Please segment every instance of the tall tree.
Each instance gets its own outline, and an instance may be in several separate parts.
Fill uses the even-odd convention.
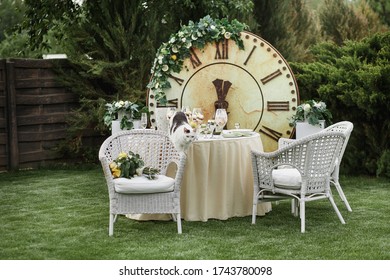
[[[24,11],[24,9],[23,0],[1,0],[0,3],[0,42],[5,39],[6,34],[8,33],[12,33],[12,29],[18,24],[22,22]]]
[[[101,131],[105,131],[102,120],[104,109],[104,104],[115,99],[126,99],[135,102],[145,102],[146,96],[146,86],[150,77],[150,70],[157,50],[161,43],[168,40],[171,33],[175,33],[180,28],[180,24],[187,24],[190,19],[195,21],[199,18],[209,14],[216,17],[248,16],[253,5],[253,1],[236,0],[232,1],[218,0],[211,2],[207,0],[169,0],[165,1],[155,0],[133,0],[129,1],[115,0],[85,0],[80,7],[70,0],[56,1],[45,0],[37,1],[26,0],[28,17],[23,26],[29,31],[32,47],[43,49],[50,47],[46,36],[50,30],[55,30],[55,36],[63,42],[70,42],[65,46],[72,68],[64,70],[63,81],[72,91],[79,93],[80,97],[81,107],[74,115],[71,126],[74,130],[74,135],[82,132],[85,127],[96,128]],[[74,139],[82,139],[79,134]]]
[[[41,49],[50,50],[50,44],[47,37],[49,31],[63,26],[70,26],[74,24],[80,14],[80,6],[72,0],[63,0],[59,1],[43,0],[38,1],[34,0],[25,0],[24,2],[26,6],[25,19],[19,27],[21,33],[24,29],[28,33],[30,40],[30,45],[31,49]],[[61,33],[57,33],[58,39],[62,39]]]
[[[390,1],[386,0],[366,0],[366,1],[370,6],[379,16],[383,23],[384,23],[388,26],[390,26]]]
[[[345,40],[358,40],[377,32],[383,32],[387,29],[381,22],[377,14],[374,13],[364,0],[363,0],[356,4],[356,3],[343,0],[325,0],[323,5],[319,12],[319,16],[322,32],[325,39],[332,40],[338,45],[342,45]]]
[[[301,0],[286,1],[282,0],[264,0],[262,1],[255,1],[254,12],[254,17],[258,25],[255,29],[254,32],[261,35],[265,39],[275,46],[283,55],[288,60],[294,60],[296,61],[306,59],[308,55],[307,48],[316,42],[318,35],[317,25],[313,14],[306,6],[305,1]]]

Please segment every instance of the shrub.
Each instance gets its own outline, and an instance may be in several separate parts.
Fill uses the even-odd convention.
[[[376,34],[359,41],[348,41],[342,46],[338,46],[333,43],[321,43],[312,48],[314,60],[309,63],[292,63],[292,67],[297,75],[297,79],[300,89],[302,99],[319,99],[324,101],[332,112],[334,122],[341,120],[351,120],[355,126],[344,160],[344,164],[349,172],[375,174],[388,176],[389,157],[388,152],[390,148],[390,120],[387,115],[390,110],[390,50],[390,32]]]

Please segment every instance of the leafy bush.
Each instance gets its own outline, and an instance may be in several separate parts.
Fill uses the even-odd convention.
[[[390,147],[390,120],[388,116],[390,109],[390,32],[376,34],[359,41],[348,41],[342,46],[338,46],[333,43],[323,43],[313,46],[312,51],[314,59],[309,63],[292,63],[292,67],[297,75],[297,79],[300,89],[302,99],[320,99],[324,101],[332,112],[334,122],[341,120],[349,120],[353,122],[355,127],[343,162],[346,170],[352,173],[363,173],[383,175],[389,176],[390,158],[388,154]]]

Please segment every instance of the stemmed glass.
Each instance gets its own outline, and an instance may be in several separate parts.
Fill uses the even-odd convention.
[[[203,119],[204,121],[204,116],[201,108],[194,108],[192,112],[192,119],[196,124],[198,127],[201,123],[202,125]]]
[[[173,116],[176,112],[176,108],[174,107],[169,107],[167,108],[166,117],[168,121],[173,117]]]
[[[142,129],[146,129],[148,120],[147,115],[147,113],[141,113],[141,125]]]
[[[213,138],[213,134],[216,127],[216,123],[214,119],[209,119],[207,123],[208,129],[211,134],[210,138]]]
[[[191,112],[190,106],[182,106],[181,112],[182,111],[186,115],[188,120],[192,119],[191,118],[192,113]]]
[[[216,131],[220,133],[221,133],[228,120],[227,113],[225,109],[217,109],[216,112],[215,116],[215,120],[217,127]]]

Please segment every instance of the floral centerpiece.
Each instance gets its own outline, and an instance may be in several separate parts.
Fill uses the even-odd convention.
[[[157,52],[151,72],[153,76],[148,86],[154,93],[156,101],[165,106],[167,101],[164,90],[170,88],[169,76],[173,72],[179,73],[182,69],[184,60],[189,57],[191,48],[203,49],[209,43],[226,39],[230,39],[234,40],[241,50],[245,47],[239,33],[248,27],[244,24],[236,20],[230,22],[226,19],[212,19],[209,15],[202,18],[197,24],[190,20],[188,25],[183,25],[177,33],[171,35],[169,41],[161,45]]]
[[[111,127],[112,121],[117,119],[120,120],[120,129],[132,129],[134,125],[132,120],[135,112],[138,112],[139,105],[135,103],[129,101],[125,101],[119,100],[121,101],[114,101],[111,103],[105,103],[106,111],[103,118],[105,126]]]
[[[149,167],[144,167],[144,162],[141,158],[139,154],[135,154],[130,151],[127,153],[122,151],[119,155],[118,158],[113,161],[109,166],[112,174],[115,179],[120,177],[127,178],[132,178],[136,176],[140,176],[144,175],[149,179],[155,179],[159,171],[158,169]]]
[[[324,120],[327,126],[331,124],[332,116],[331,112],[327,108],[325,103],[321,101],[317,102],[313,100],[310,100],[303,103],[298,106],[295,114],[290,120],[290,125],[295,126],[297,122],[307,122],[312,125],[318,125],[320,122],[320,120]]]

